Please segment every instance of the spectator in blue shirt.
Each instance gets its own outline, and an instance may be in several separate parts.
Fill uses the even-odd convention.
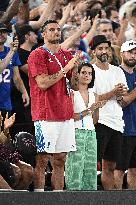
[[[118,189],[122,189],[123,179],[125,171],[128,169],[127,179],[128,189],[136,189],[136,41],[130,40],[122,44],[121,49],[122,62],[121,67],[125,74],[129,90],[127,96],[124,96],[117,99],[120,104],[124,107],[123,110],[123,116],[125,124],[123,137],[122,152],[119,160],[117,163],[115,174],[116,188]]]
[[[21,65],[18,55],[16,51],[16,44],[13,48],[14,55],[13,56],[11,55],[10,61],[8,65],[5,67],[0,75],[0,110],[2,111],[2,115],[5,115],[6,111],[10,113],[12,109],[10,93],[11,91],[11,81],[13,80],[15,85],[17,88],[22,94],[22,99],[24,103],[24,106],[27,106],[29,103],[29,97],[26,90],[23,82],[19,74],[18,67],[19,66]],[[5,41],[6,43],[8,31],[4,24],[0,23],[0,58],[1,62],[9,53],[10,49],[11,48],[4,46]]]

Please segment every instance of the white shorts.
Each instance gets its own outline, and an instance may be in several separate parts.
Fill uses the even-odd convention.
[[[57,153],[68,152],[72,151],[76,151],[75,138],[75,132],[74,123],[74,119],[70,119],[62,122],[44,121],[45,120],[40,121],[36,121],[34,122],[35,130],[36,141],[37,149],[38,152]]]

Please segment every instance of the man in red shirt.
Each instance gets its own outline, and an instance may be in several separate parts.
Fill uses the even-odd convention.
[[[75,143],[75,136],[73,114],[73,108],[68,81],[69,78],[71,78],[72,70],[76,64],[80,63],[79,62],[80,55],[76,55],[73,59],[70,52],[62,50],[59,43],[61,38],[61,32],[59,24],[53,20],[47,20],[44,25],[42,34],[44,39],[44,46],[36,49],[31,53],[28,59],[28,68],[30,89],[32,118],[34,122],[35,128],[35,132],[37,144],[37,149],[38,153],[36,159],[35,178],[34,182],[36,191],[40,191],[44,189],[45,175],[45,170],[50,154],[53,154],[52,160],[54,184],[54,189],[58,190],[62,190],[64,185],[64,165],[67,152],[74,151],[76,150]]]

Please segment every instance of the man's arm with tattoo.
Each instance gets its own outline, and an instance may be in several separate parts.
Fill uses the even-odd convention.
[[[55,73],[52,75],[42,74],[35,77],[35,79],[39,88],[43,90],[45,90],[52,86],[64,77],[64,74],[68,72],[70,70],[74,68],[75,64],[79,63],[78,60],[79,62],[79,58],[80,56],[78,55],[76,56],[70,60],[66,66],[62,69],[56,73]]]
[[[49,80],[54,79],[54,80],[58,78],[59,74],[59,73],[59,72],[52,75],[49,76]]]
[[[64,77],[63,71],[61,70],[56,73],[52,75],[42,74],[35,77],[35,79],[39,88],[43,90],[45,90],[52,86],[56,83],[63,77]]]

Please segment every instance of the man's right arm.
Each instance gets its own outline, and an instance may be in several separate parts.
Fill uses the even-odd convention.
[[[73,69],[76,64],[79,64],[79,61],[80,55],[77,55],[73,58],[72,58],[64,68],[58,71],[58,72],[51,75],[45,74],[37,75],[35,78],[36,81],[39,88],[43,90],[45,90],[52,86],[56,83],[61,79],[62,79],[67,72]]]
[[[53,75],[42,74],[35,77],[35,79],[39,88],[43,90],[46,90],[47,89],[56,83],[63,77],[64,77],[63,71],[61,70],[59,71],[58,72],[53,74]]]

